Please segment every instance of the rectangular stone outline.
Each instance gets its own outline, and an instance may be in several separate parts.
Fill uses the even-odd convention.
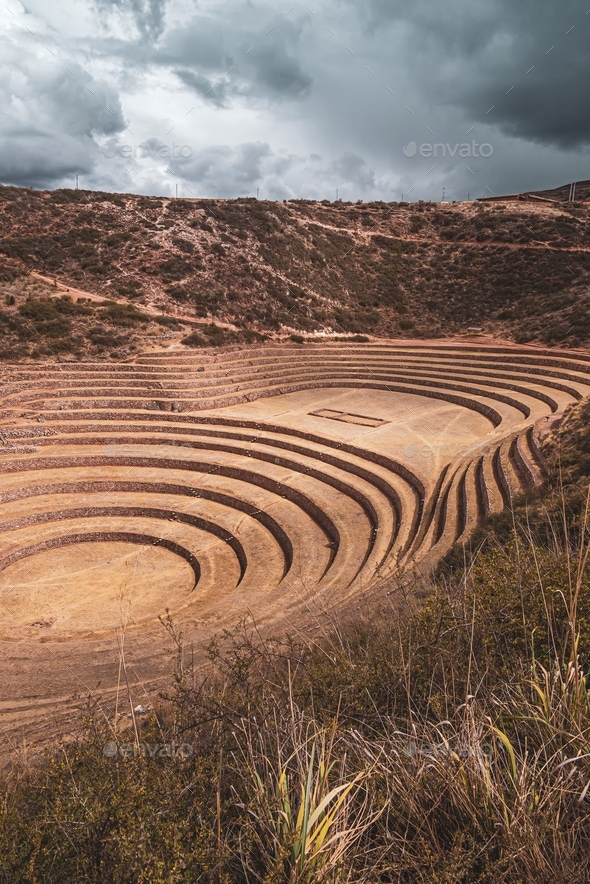
[[[385,425],[391,422],[387,420],[360,415],[354,413],[344,412],[326,408],[322,408],[308,414],[314,416],[335,420],[352,424],[377,428]]]

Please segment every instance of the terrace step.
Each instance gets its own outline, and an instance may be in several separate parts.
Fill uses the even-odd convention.
[[[223,623],[223,603],[240,592],[270,616],[273,592],[291,606],[316,604],[316,599],[349,598],[406,567],[430,567],[457,542],[465,543],[486,515],[510,506],[515,497],[543,480],[546,467],[532,426],[590,393],[590,357],[583,354],[518,347],[448,343],[327,343],[302,346],[273,344],[226,352],[175,351],[139,355],[133,363],[6,366],[0,397],[0,593],[4,570],[17,568],[18,555],[33,559],[76,538],[76,543],[123,543],[163,549],[193,564],[200,615]],[[368,403],[343,410],[331,400],[337,396]],[[466,454],[455,440],[473,436],[480,441]],[[287,405],[305,399],[316,405],[291,413]],[[442,415],[437,433],[427,424],[433,413]],[[429,458],[418,452],[433,435]],[[388,403],[371,415],[371,402]],[[405,403],[412,416],[399,413]]]

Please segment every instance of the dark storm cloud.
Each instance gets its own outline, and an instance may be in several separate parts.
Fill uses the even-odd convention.
[[[228,29],[223,27],[222,23],[208,16],[193,16],[181,26],[176,26],[168,30],[160,42],[155,59],[161,65],[179,66],[208,73],[220,71],[231,63],[231,55],[226,54],[225,41]]]
[[[53,186],[81,171],[92,186],[160,191],[175,186],[166,165],[140,155],[132,170],[123,155],[109,158],[99,150],[106,138],[137,145],[170,132],[193,150],[192,156],[172,170],[180,182],[228,197],[257,189],[281,199],[288,196],[333,197],[337,187],[344,199],[399,198],[401,193],[424,198],[440,198],[443,185],[456,196],[550,186],[575,177],[587,177],[584,152],[590,141],[590,53],[590,18],[580,0],[521,0],[329,0],[280,10],[265,0],[62,0],[80,24],[58,33],[64,18],[45,16],[42,0],[30,0],[38,15],[13,2],[14,11],[0,11],[0,178]],[[493,145],[493,156],[464,163],[458,154],[435,163],[402,152],[403,146],[415,141],[461,143],[472,138]]]
[[[331,163],[331,169],[335,175],[335,179],[345,183],[354,185],[364,192],[368,189],[372,189],[375,185],[375,174],[373,170],[369,168],[365,160],[353,152],[347,151],[339,158]]]
[[[117,93],[105,82],[92,77],[80,66],[73,62],[69,65],[40,58],[24,43],[16,45],[5,38],[0,42],[2,62],[0,82],[0,105],[3,111],[0,121],[0,180],[16,184],[40,186],[73,174],[90,172],[96,163],[97,138],[113,135],[125,128],[121,105]]]
[[[96,0],[96,9],[102,14],[117,11],[132,18],[142,41],[157,39],[162,34],[165,24],[165,13],[168,0]]]
[[[103,81],[95,80],[74,62],[70,68],[63,67],[41,73],[37,67],[32,71],[30,84],[33,90],[37,101],[46,103],[44,116],[56,123],[61,130],[72,136],[82,135],[88,138],[95,136],[111,135],[122,130],[125,126],[122,110],[118,94],[113,88]]]
[[[189,69],[177,69],[173,71],[177,77],[196,94],[205,101],[209,102],[220,108],[227,106],[229,90],[227,80],[222,80],[214,81],[203,74],[195,72]]]
[[[256,183],[262,180],[266,160],[272,157],[272,152],[268,143],[258,142],[240,144],[234,148],[223,145],[216,145],[197,151],[191,159],[186,161],[170,161],[170,166],[178,177],[202,186],[208,192],[214,192],[223,195],[244,195],[251,192]]]
[[[357,195],[359,191],[370,195],[390,193],[391,187],[387,181],[377,181],[375,173],[362,157],[347,151],[335,161],[326,163],[317,154],[307,157],[285,152],[275,152],[267,142],[247,142],[231,148],[225,145],[214,145],[195,152],[190,158],[170,160],[167,164],[182,183],[186,182],[191,189],[197,188],[202,195],[237,196],[255,195],[259,187],[264,199],[280,199],[298,197],[305,193],[316,198],[334,197],[338,186],[344,196],[351,191]]]
[[[558,4],[550,0],[525,0],[516,4],[510,0],[489,0],[482,2],[467,0],[446,0],[440,3],[422,0],[410,4],[387,0],[369,0],[362,13],[366,33],[374,36],[378,28],[403,28],[407,36],[405,42],[407,50],[404,61],[427,102],[456,106],[468,118],[496,126],[506,134],[570,149],[586,145],[590,140],[590,115],[585,111],[590,100],[590,19],[586,3],[579,0]],[[352,2],[354,9],[362,10],[358,3]]]
[[[73,138],[63,135],[38,131],[21,133],[16,139],[12,133],[0,133],[0,180],[5,183],[29,187],[45,188],[48,183],[68,178],[72,181],[76,173],[86,174],[90,173],[94,165],[92,154],[85,145]],[[18,147],[15,151],[15,141]]]
[[[263,96],[275,99],[292,99],[303,98],[310,93],[313,83],[313,79],[302,58],[297,56],[303,55],[302,49],[303,27],[301,23],[295,21],[287,23],[281,20],[272,19],[277,22],[272,27],[272,40],[258,38],[251,52],[246,54],[242,63],[245,74],[250,79],[249,92],[255,96]]]
[[[233,57],[224,50],[224,30],[219,23],[207,16],[195,16],[181,27],[176,27],[167,32],[153,56],[153,62],[164,68],[169,67],[180,81],[204,101],[218,107],[224,107],[228,105],[230,91],[236,91],[224,73],[233,66]]]
[[[198,16],[182,26],[167,33],[153,58],[154,63],[171,66],[178,77],[204,100],[219,106],[227,106],[232,96],[253,100],[286,100],[306,97],[312,86],[312,77],[299,58],[302,24],[272,17],[260,23],[242,11],[228,27],[208,16]],[[265,39],[264,28],[272,30],[273,37],[269,40]],[[234,75],[230,78],[228,70]]]
[[[312,84],[312,79],[309,73],[303,70],[300,64],[294,56],[286,53],[283,46],[272,45],[263,47],[253,55],[250,65],[250,70],[253,74],[250,89],[253,95],[264,95],[274,98],[296,98],[303,97],[310,91]]]

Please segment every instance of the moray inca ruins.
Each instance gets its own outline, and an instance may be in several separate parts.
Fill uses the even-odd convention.
[[[250,614],[264,628],[311,625],[320,612],[348,604],[360,605],[382,586],[432,566],[457,542],[465,542],[484,517],[510,506],[513,498],[542,480],[545,468],[537,434],[569,405],[590,393],[590,356],[578,352],[456,341],[442,342],[317,343],[304,348],[293,345],[263,345],[216,354],[173,349],[137,356],[133,362],[6,365],[0,408],[0,597],[2,602],[3,712],[36,731],[41,707],[50,716],[66,711],[71,697],[90,691],[113,691],[118,677],[118,643],[124,633],[128,667],[140,684],[154,685],[168,665],[161,622],[167,612],[195,645]]]
[[[0,884],[589,884],[590,872],[590,11],[584,4],[376,0],[291,4],[170,0],[4,0],[0,16]]]

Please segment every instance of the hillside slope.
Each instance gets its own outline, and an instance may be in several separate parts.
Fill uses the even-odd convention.
[[[0,286],[6,303],[0,316],[0,330],[7,344],[27,340],[19,326],[19,308],[30,293],[28,271],[35,271],[97,295],[190,319],[230,323],[240,328],[274,332],[315,331],[366,333],[390,337],[437,337],[466,332],[470,325],[520,343],[536,341],[563,346],[581,346],[590,340],[590,207],[582,203],[512,203],[408,204],[233,200],[171,200],[128,195],[66,190],[46,192],[0,186]],[[43,330],[20,353],[26,357],[43,338]]]

